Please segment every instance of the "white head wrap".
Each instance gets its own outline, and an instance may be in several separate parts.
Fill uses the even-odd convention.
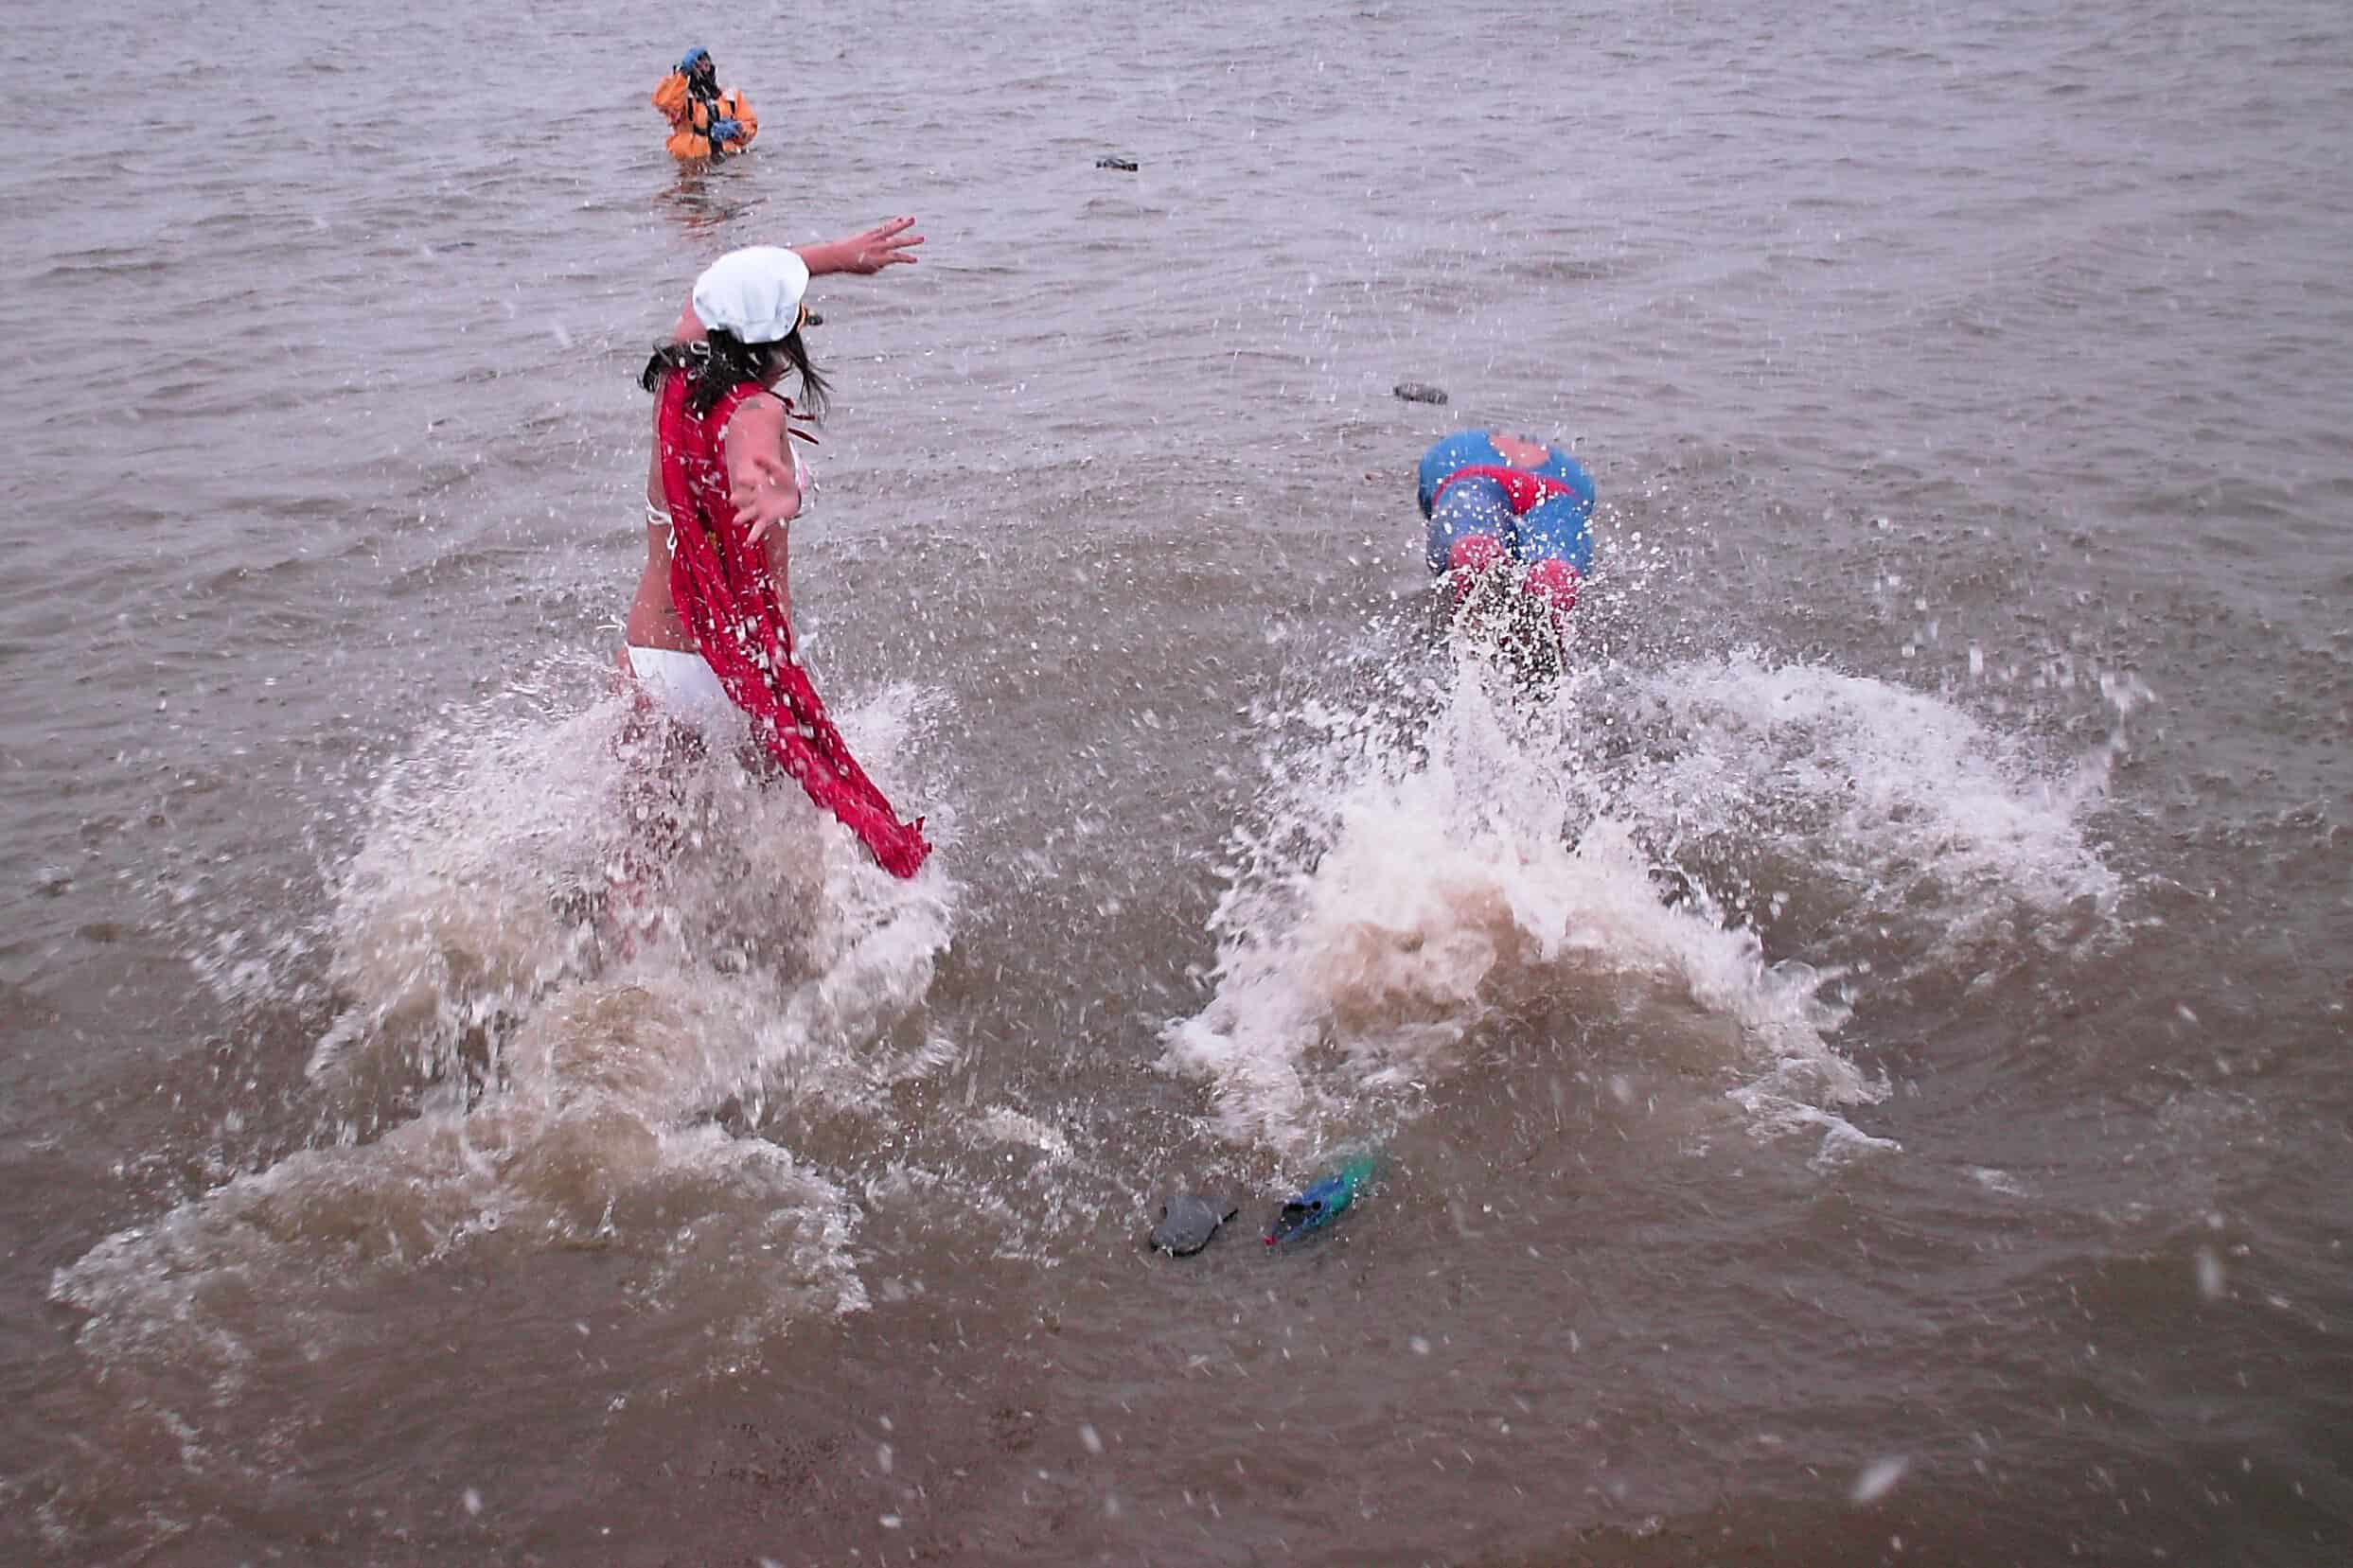
[[[727,253],[698,277],[691,293],[693,312],[707,329],[727,331],[747,344],[766,344],[783,340],[799,325],[803,300],[811,275],[804,259],[793,250],[773,246],[754,246]]]

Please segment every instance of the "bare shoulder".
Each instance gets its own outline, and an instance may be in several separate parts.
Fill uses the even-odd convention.
[[[731,435],[741,430],[756,435],[781,434],[786,423],[787,404],[783,398],[771,391],[763,391],[744,398],[730,414],[723,432]]]

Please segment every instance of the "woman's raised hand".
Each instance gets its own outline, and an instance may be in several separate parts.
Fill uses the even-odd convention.
[[[868,230],[834,242],[840,250],[840,271],[870,275],[894,264],[911,264],[920,259],[911,252],[925,241],[923,235],[908,233],[917,220],[911,217],[893,218]]]

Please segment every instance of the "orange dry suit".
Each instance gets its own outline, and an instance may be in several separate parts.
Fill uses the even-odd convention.
[[[665,146],[679,160],[716,159],[741,152],[751,145],[757,133],[757,116],[740,90],[730,90],[707,98],[692,92],[687,74],[674,70],[652,94],[651,103],[668,118],[673,129]],[[711,132],[715,122],[732,119],[739,128],[736,134],[713,141]]]

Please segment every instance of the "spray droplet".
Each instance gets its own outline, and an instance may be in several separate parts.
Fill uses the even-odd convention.
[[[1909,1468],[1909,1459],[1905,1456],[1889,1456],[1874,1461],[1860,1473],[1850,1492],[1850,1500],[1857,1505],[1866,1505],[1878,1501],[1891,1491]]]

